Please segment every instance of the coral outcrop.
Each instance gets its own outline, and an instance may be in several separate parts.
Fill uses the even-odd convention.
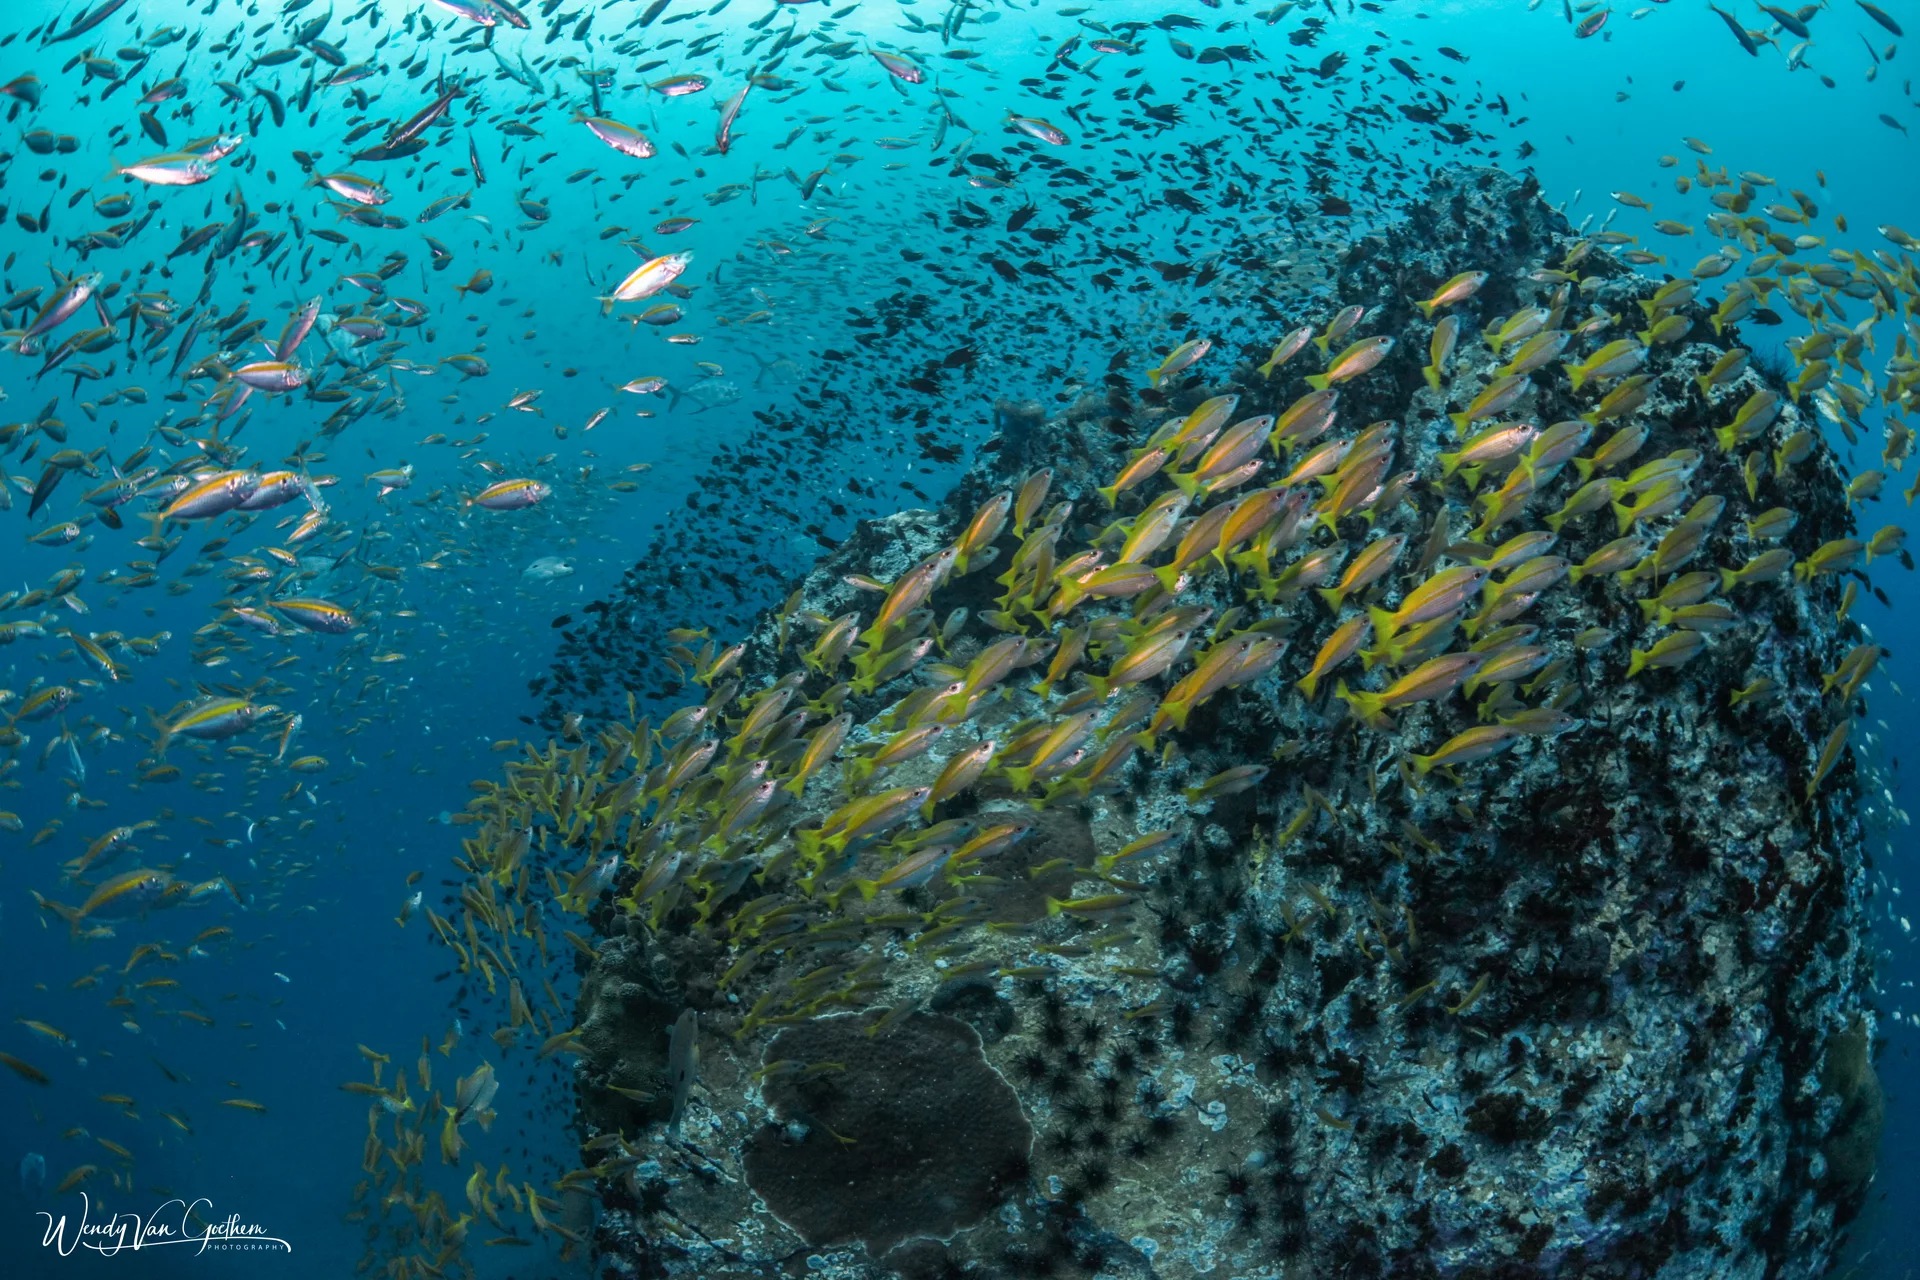
[[[1201,556],[1162,581],[1195,616],[1187,656],[1154,681],[1120,681],[1142,595],[1099,598],[1084,613],[1013,598],[1037,528],[1058,528],[1052,563],[1117,542],[1164,485],[1097,498],[1161,430],[1222,395],[1284,422],[1322,356],[1274,370],[1221,350],[1149,390],[1123,374],[1049,421],[1027,404],[996,409],[1003,437],[939,508],[864,525],[735,651],[688,652],[709,710],[666,726],[657,769],[671,772],[709,731],[716,779],[679,810],[686,837],[627,833],[628,864],[591,918],[602,935],[585,978],[579,1112],[601,1185],[600,1266],[605,1276],[844,1277],[1819,1276],[1871,1175],[1881,1104],[1872,1069],[1860,780],[1843,728],[1862,711],[1846,592],[1866,578],[1839,464],[1779,379],[1738,359],[1704,303],[1629,272],[1575,234],[1526,182],[1489,170],[1444,173],[1402,223],[1357,241],[1297,303],[1302,324],[1367,307],[1352,336],[1392,335],[1392,352],[1339,389],[1335,439],[1382,424],[1392,460],[1357,507],[1338,510],[1340,486],[1301,481],[1321,514],[1267,562]],[[1045,504],[993,533],[978,565],[939,580],[900,635],[878,624],[864,578],[899,587],[1049,466]],[[1478,335],[1532,306],[1581,339],[1525,376],[1508,408],[1474,417],[1474,404],[1516,360]],[[1578,436],[1579,464],[1527,454],[1460,471],[1440,458],[1503,417]],[[1429,655],[1502,653],[1512,675],[1432,698],[1394,696],[1391,683]],[[659,1101],[671,1023],[687,1007],[700,1019],[699,1079],[674,1140]],[[1411,591],[1449,564],[1498,566],[1440,634],[1406,613]],[[1645,324],[1644,380],[1575,389],[1562,366]],[[1232,643],[1265,665],[1168,711],[1167,688]],[[1332,599],[1316,593],[1377,539],[1403,538],[1391,571]],[[1372,646],[1301,686],[1340,624],[1371,619]],[[1428,320],[1413,304],[1466,269],[1489,273],[1476,295]],[[931,711],[1008,652],[1014,664],[962,718]],[[984,740],[1017,754],[942,795],[957,757]],[[1085,624],[1102,658],[1051,678],[1067,629]],[[866,638],[850,659],[805,663],[849,614]],[[1452,359],[1432,362],[1435,323],[1460,316]],[[839,715],[844,744],[820,764],[809,750]],[[1302,463],[1305,443],[1269,454],[1267,481]],[[878,669],[917,634],[927,644],[899,675]]]

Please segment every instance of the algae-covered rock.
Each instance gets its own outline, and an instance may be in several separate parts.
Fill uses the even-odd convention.
[[[781,1031],[769,1046],[764,1091],[773,1116],[749,1144],[743,1157],[749,1183],[776,1214],[817,1246],[862,1241],[877,1258],[908,1238],[944,1238],[978,1222],[1027,1180],[1032,1133],[1013,1091],[983,1057],[978,1036],[964,1023],[951,1017],[912,1014],[869,1036],[865,1020],[845,1016],[816,1019]]]
[[[626,835],[629,851],[586,982],[579,1108],[596,1162],[614,1150],[598,1241],[609,1274],[923,1276],[1818,1276],[1871,1173],[1881,1105],[1869,1058],[1860,777],[1846,747],[1863,636],[1845,617],[1852,521],[1837,461],[1779,379],[1742,360],[1685,290],[1664,294],[1580,240],[1526,182],[1486,170],[1444,173],[1406,216],[1313,273],[1296,258],[1272,287],[1323,328],[1340,304],[1367,308],[1348,339],[1393,334],[1391,354],[1339,388],[1333,438],[1387,453],[1346,510],[1340,480],[1295,482],[1321,518],[1254,555],[1202,552],[1160,580],[1173,601],[1048,605],[1021,577],[1092,549],[1111,559],[1166,482],[1095,496],[1213,396],[1285,420],[1327,358],[1310,352],[1270,374],[1227,352],[1146,390],[1125,379],[1049,421],[1024,404],[996,408],[1002,440],[938,508],[865,524],[744,641],[687,655],[709,709],[659,743],[658,771],[710,741],[715,774]],[[607,1084],[649,1089],[680,1003],[699,1011],[702,1070],[677,1141],[646,1106],[612,1107]],[[1476,336],[1535,308],[1583,338],[1561,358],[1521,369],[1502,408],[1473,407],[1523,356]],[[1389,687],[1429,655],[1496,654],[1512,673],[1425,698]],[[1439,458],[1501,418],[1570,446],[1460,470]],[[1468,267],[1488,272],[1444,361],[1415,302]],[[1395,614],[1444,565],[1497,565],[1446,622]],[[1118,664],[1158,611],[1184,620],[1170,671],[1133,683]],[[1578,390],[1562,368],[1646,323],[1644,365]],[[897,633],[872,620],[958,542],[978,560],[905,604]],[[1315,592],[1379,539],[1398,539],[1390,572],[1328,597]],[[1012,758],[948,793],[949,770],[983,741]],[[1247,668],[1192,697],[1166,691],[1213,658]],[[1372,635],[1307,682],[1341,626],[1371,622]],[[1262,483],[1304,463],[1308,441],[1267,453]],[[1088,639],[1101,657],[1052,673],[1062,648]],[[910,674],[870,677],[911,643]],[[1047,466],[1045,498],[1009,516]],[[1163,567],[1192,522],[1151,552]],[[1190,485],[1200,462],[1168,461]]]
[[[1844,1196],[1855,1194],[1871,1180],[1877,1161],[1877,1150],[1885,1118],[1885,1099],[1870,1057],[1870,1039],[1863,1019],[1829,1039],[1822,1075],[1823,1092],[1840,1104],[1823,1148],[1829,1177]]]

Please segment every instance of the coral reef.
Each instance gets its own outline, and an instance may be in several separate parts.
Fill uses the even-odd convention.
[[[1445,172],[1402,223],[1354,243],[1300,314],[1324,333],[1338,305],[1366,308],[1354,333],[1394,336],[1359,376],[1333,377],[1358,348],[1325,350],[1338,413],[1300,384],[1314,361],[1204,358],[1146,388],[1121,374],[1049,422],[1024,404],[995,408],[1005,438],[938,508],[865,524],[739,646],[686,644],[676,658],[709,696],[655,726],[615,726],[575,748],[563,838],[593,865],[620,850],[618,879],[589,915],[602,940],[584,953],[579,1113],[604,1203],[596,1240],[606,1276],[1362,1276],[1819,1276],[1871,1173],[1881,1105],[1871,1065],[1859,774],[1845,743],[1871,653],[1845,610],[1865,571],[1843,474],[1789,390],[1745,360],[1693,292],[1637,277],[1575,234],[1525,182],[1490,170]],[[1304,467],[1321,440],[1345,439],[1327,469],[1268,492],[1312,495],[1234,537],[1255,470],[1207,451],[1235,407],[1275,433],[1264,481]],[[689,1007],[700,1018],[700,1074],[677,1139],[664,1132],[669,1026]],[[1192,490],[1157,544],[1129,559],[1157,499]],[[1488,273],[1456,306],[1415,306],[1469,269]],[[1176,485],[1116,483],[1157,449]],[[1504,453],[1488,432],[1507,419],[1538,425]],[[1466,583],[1450,610],[1425,611],[1422,591]],[[1620,369],[1602,344],[1645,322]],[[1433,334],[1459,315],[1450,354]]]

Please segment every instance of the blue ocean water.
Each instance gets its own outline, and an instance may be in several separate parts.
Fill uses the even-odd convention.
[[[1920,227],[1920,177],[1904,42],[1853,4],[1821,10],[1794,70],[1790,31],[1749,56],[1711,5],[1676,3],[1570,13],[1559,4],[886,3],[547,4],[489,27],[426,0],[333,6],[149,0],[54,44],[83,9],[23,2],[0,16],[0,78],[14,77],[0,176],[8,328],[22,331],[72,276],[101,272],[97,295],[28,353],[0,353],[5,484],[0,590],[31,591],[70,567],[86,575],[68,592],[0,611],[6,715],[51,684],[75,691],[64,712],[19,720],[0,778],[0,981],[0,1047],[48,1078],[0,1072],[7,1160],[45,1159],[8,1185],[0,1248],[34,1276],[97,1268],[346,1275],[368,1249],[368,1223],[350,1219],[367,1134],[366,1045],[413,1079],[424,1047],[439,1094],[486,1061],[498,1072],[497,1117],[466,1158],[546,1191],[578,1163],[565,1055],[537,1056],[544,1029],[496,1046],[507,1002],[453,966],[425,916],[457,879],[462,807],[540,728],[557,638],[669,531],[738,550],[756,572],[717,582],[712,546],[684,547],[689,575],[656,628],[712,626],[724,642],[853,521],[939,496],[991,430],[996,397],[1060,405],[1124,349],[1140,371],[1194,332],[1242,344],[1278,339],[1232,287],[1253,244],[1306,227],[1337,197],[1356,231],[1385,220],[1434,166],[1466,162],[1529,170],[1576,226],[1629,230],[1681,270],[1713,250],[1702,193],[1674,191],[1699,159],[1810,192],[1834,247],[1892,250],[1878,226]],[[162,529],[137,497],[110,529],[81,497],[143,446],[156,466],[221,450],[244,444],[247,463],[328,478],[323,531],[297,548],[304,586],[356,615],[346,634],[253,631],[226,618],[223,591],[256,605],[287,568],[266,556],[310,503]],[[1920,1180],[1903,1156],[1915,1131],[1916,959],[1903,896],[1911,828],[1890,818],[1876,863],[1886,1129],[1878,1181],[1852,1234],[1853,1275],[1904,1277],[1920,1257]],[[81,1191],[119,1211],[199,1197],[291,1244],[291,1254],[55,1256],[41,1211],[78,1217]],[[1912,578],[1878,574],[1890,600],[1856,610],[1892,653],[1869,690],[1884,815],[1902,808]],[[835,433],[783,499],[795,522],[735,524],[734,463],[771,447],[755,411],[831,418]],[[221,412],[233,386],[199,363],[261,361],[301,303],[320,296],[326,320],[301,349],[310,387]],[[271,723],[243,737],[167,744],[178,779],[155,777],[155,719],[172,724],[197,691],[273,703]],[[64,920],[108,874],[163,867],[195,900],[123,919]],[[516,1244],[486,1247],[478,1224],[464,1256],[481,1276],[584,1271],[520,1218]],[[155,186],[112,169],[225,134],[241,140],[203,183]],[[646,258],[690,251],[686,292],[605,307],[599,299]],[[457,80],[465,86],[413,156],[355,161]],[[572,968],[561,953],[525,986],[554,1032],[569,1025]],[[463,501],[510,477],[539,477],[552,495],[526,510],[492,511]],[[635,159],[603,144],[574,115],[604,116],[643,131],[655,154]],[[146,653],[115,646],[109,681],[68,634],[164,637]],[[307,182],[309,173],[373,177],[392,199],[363,206]],[[31,516],[32,492],[61,448],[86,454]],[[116,856],[64,874],[106,832],[146,823]],[[937,395],[908,385],[946,352],[971,345],[974,359],[940,371]],[[1001,228],[1027,205],[1061,240],[1022,240]],[[1792,324],[1747,333],[1758,357],[1782,359]],[[464,1179],[429,1155],[424,1175],[458,1206]],[[172,253],[185,235],[218,222],[238,240]],[[358,347],[335,317],[377,317],[385,334]],[[751,82],[724,152],[714,146],[722,107]],[[1876,466],[1882,424],[1876,403],[1854,463]],[[83,328],[105,332],[46,372],[47,355]],[[1871,523],[1905,522],[1896,474]],[[343,278],[397,263],[383,297]],[[708,86],[676,97],[648,86],[690,73]],[[1017,120],[1050,122],[1067,140],[1036,144]],[[685,313],[667,326],[632,321],[664,301]],[[917,82],[887,71],[872,49],[912,60]],[[45,530],[91,515],[73,540],[49,546]],[[875,325],[922,298],[928,321]],[[468,201],[423,223],[429,202],[464,192]],[[406,467],[407,485],[387,492],[371,474]],[[180,94],[139,100],[174,77]]]

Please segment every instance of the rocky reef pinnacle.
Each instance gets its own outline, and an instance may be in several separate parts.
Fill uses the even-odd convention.
[[[605,1277],[1155,1277],[1819,1277],[1872,1175],[1881,1104],[1873,1070],[1861,777],[1844,730],[1864,709],[1846,592],[1864,581],[1843,473],[1788,387],[1694,302],[1593,249],[1524,180],[1491,170],[1450,170],[1395,224],[1322,261],[1289,260],[1240,287],[1282,291],[1321,332],[1341,307],[1366,308],[1351,336],[1392,335],[1391,352],[1339,388],[1331,440],[1378,430],[1389,459],[1359,507],[1309,475],[1316,516],[1265,560],[1178,553],[1182,524],[1160,546],[1161,590],[1191,612],[1191,661],[1131,683],[1118,664],[1146,647],[1131,585],[1079,611],[1018,592],[1040,528],[1050,566],[1097,547],[1111,566],[1155,488],[1098,497],[1173,424],[1229,397],[1286,427],[1314,361],[1272,370],[1220,350],[1149,390],[1120,374],[1050,419],[1029,403],[994,409],[1003,436],[937,508],[864,524],[733,652],[702,654],[704,712],[673,723],[643,793],[668,797],[695,741],[736,767],[679,810],[688,838],[646,836],[590,919],[600,937],[583,965],[577,1119],[602,1198],[597,1265]],[[1556,359],[1522,370],[1507,409],[1474,411],[1524,356],[1481,337],[1533,307],[1595,347],[1647,323],[1638,374],[1581,390]],[[929,594],[902,642],[870,618],[881,596],[968,539],[1002,494],[1001,526]],[[1408,594],[1450,564],[1494,566],[1466,609],[1429,638]],[[1498,419],[1560,427],[1579,458],[1458,456]],[[1478,656],[1460,694],[1419,698],[1391,681],[1448,649]],[[1427,318],[1414,303],[1468,269],[1488,273],[1469,303]],[[1160,694],[1233,644],[1236,676],[1186,695]],[[856,613],[866,667],[843,686],[833,624]],[[1342,589],[1355,552],[1391,538],[1391,572]],[[1013,667],[960,718],[930,710],[940,698],[970,699],[999,654]],[[1016,752],[949,791],[971,746]],[[1074,674],[1049,670],[1072,642],[1107,651]],[[1259,479],[1307,465],[1305,439]],[[1438,353],[1441,315],[1460,315],[1454,350]],[[699,1034],[676,1049],[672,1026],[690,1008]],[[1044,467],[1040,510],[1016,508]]]

